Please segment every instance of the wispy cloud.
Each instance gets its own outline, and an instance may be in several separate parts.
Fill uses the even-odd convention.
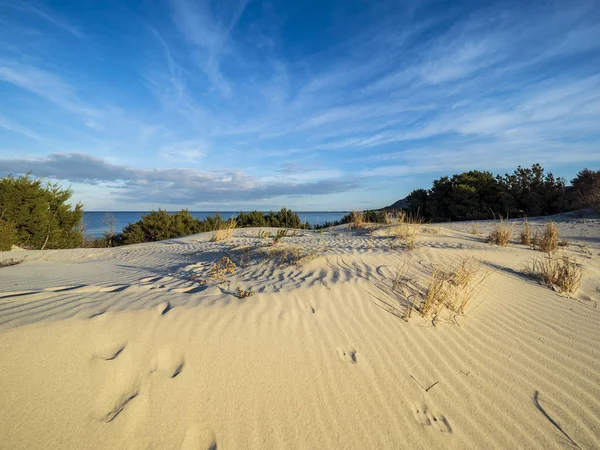
[[[230,40],[230,33],[243,13],[248,0],[241,0],[231,5],[227,1],[219,4],[225,12],[220,18],[216,16],[211,8],[216,6],[205,0],[198,2],[187,0],[172,0],[174,20],[179,30],[192,47],[193,59],[203,70],[214,88],[222,95],[229,96],[233,90],[221,71],[221,58],[225,55],[235,58],[234,47]]]
[[[37,5],[31,2],[18,1],[20,2],[4,2],[0,3],[0,8],[12,8],[24,11],[40,18],[50,24],[61,29],[78,38],[85,38],[85,34],[76,26],[71,23],[66,19],[56,14],[49,11],[40,5]]]
[[[34,140],[42,142],[43,138],[33,131],[24,126],[21,125],[0,115],[0,127],[6,130],[16,133],[20,134]]]
[[[62,108],[79,114],[83,114],[89,116],[97,115],[98,111],[84,104],[75,94],[73,88],[66,83],[56,75],[50,72],[34,67],[14,62],[0,61],[0,80],[10,83],[20,88],[40,96]]]

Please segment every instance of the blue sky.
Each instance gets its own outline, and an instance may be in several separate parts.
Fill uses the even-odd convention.
[[[0,173],[31,171],[34,176],[52,178],[74,188],[74,198],[91,210],[142,210],[154,208],[209,210],[291,208],[298,210],[339,210],[382,207],[408,194],[413,188],[430,187],[433,178],[472,169],[503,173],[536,162],[568,180],[584,167],[598,169],[600,156],[600,7],[598,1],[352,1],[193,1],[48,1],[0,0]]]

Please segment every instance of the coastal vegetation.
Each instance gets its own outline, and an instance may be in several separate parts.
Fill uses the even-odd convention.
[[[81,246],[83,242],[83,236],[81,225],[83,214],[83,204],[72,205],[68,203],[73,193],[71,189],[63,189],[56,183],[46,183],[27,174],[17,177],[10,176],[0,179],[0,250],[10,250],[14,244],[27,249],[46,249],[73,248]]]
[[[144,215],[139,221],[128,225],[119,233],[115,233],[113,217],[104,222],[109,229],[102,238],[87,239],[84,243],[83,204],[68,204],[73,192],[70,188],[64,189],[57,184],[35,179],[27,174],[19,177],[8,176],[0,180],[0,251],[10,250],[14,244],[27,249],[50,249],[79,247],[83,245],[90,247],[107,247],[156,241],[204,232],[212,232],[215,241],[228,238],[234,228],[265,227],[292,229],[311,229],[311,225],[302,222],[297,214],[285,208],[277,212],[264,213],[259,211],[242,212],[234,218],[224,219],[218,214],[199,220],[186,209],[173,214],[161,209]],[[565,179],[546,173],[541,165],[535,164],[528,168],[519,167],[511,174],[493,176],[491,172],[474,170],[434,180],[431,189],[417,189],[391,207],[377,210],[352,211],[338,221],[315,225],[315,230],[321,230],[344,224],[356,229],[363,228],[367,223],[408,225],[416,220],[420,223],[427,221],[433,222],[490,219],[500,215],[507,218],[547,215],[590,207],[600,211],[600,171],[584,169],[567,186]],[[533,236],[526,221],[525,229],[521,235],[521,242],[544,251],[550,243],[544,235]],[[506,245],[513,235],[507,223],[500,223],[489,239],[491,243]],[[472,233],[478,233],[475,224]]]
[[[234,228],[263,227],[303,228],[310,229],[310,224],[301,222],[297,214],[283,207],[280,211],[264,213],[257,211],[246,213],[242,212],[235,218],[224,219],[218,214],[201,219],[194,218],[189,211],[185,209],[176,213],[170,213],[165,210],[161,209],[142,216],[141,220],[125,227],[122,232],[114,237],[114,245],[125,245],[164,240],[204,232],[212,232],[211,240],[218,241],[230,238]]]
[[[584,169],[570,182],[572,186],[568,187],[564,178],[556,177],[551,173],[546,173],[541,165],[535,164],[530,168],[519,167],[511,174],[493,176],[491,172],[474,170],[449,177],[445,176],[433,181],[432,189],[414,189],[407,198],[407,208],[409,212],[420,215],[426,219],[438,222],[447,221],[491,219],[498,213],[506,217],[540,216],[550,215],[575,209],[590,207],[598,208],[600,204],[600,171]]]
[[[404,199],[395,202],[392,206],[378,210],[369,210],[361,211],[361,227],[366,223],[389,223],[390,212],[393,214],[402,211],[426,221],[438,222],[493,219],[500,215],[506,218],[549,215],[591,207],[600,213],[600,170],[596,171],[585,169],[579,172],[575,178],[571,180],[571,186],[567,186],[565,179],[546,172],[540,164],[534,164],[529,168],[518,167],[512,174],[494,176],[491,172],[474,170],[440,178],[433,181],[431,189],[415,189]],[[359,211],[353,211],[338,221],[317,225],[316,230],[338,225],[349,224],[355,228]],[[474,234],[478,233],[474,227]]]

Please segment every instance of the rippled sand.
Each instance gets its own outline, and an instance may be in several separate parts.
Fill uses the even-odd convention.
[[[558,222],[560,234],[571,243],[561,251],[577,258],[583,267],[583,283],[575,295],[564,296],[520,274],[524,262],[541,254],[517,243],[503,249],[484,243],[491,222],[479,222],[480,234],[471,234],[471,223],[419,227],[414,250],[408,252],[384,227],[355,231],[339,228],[321,233],[302,231],[271,248],[255,229],[236,230],[232,239],[214,244],[207,233],[169,241],[110,249],[86,249],[0,254],[0,259],[27,257],[22,264],[0,269],[0,448],[97,448],[224,449],[263,448],[600,448],[600,220],[577,220],[564,217]],[[489,275],[479,286],[464,315],[445,314],[434,326],[415,311],[404,321],[413,301],[424,292],[434,267],[447,267],[466,256],[472,256]],[[234,271],[218,280],[210,268],[225,255],[237,265]],[[406,267],[401,289],[391,290],[398,267]],[[255,295],[240,299],[238,288]]]

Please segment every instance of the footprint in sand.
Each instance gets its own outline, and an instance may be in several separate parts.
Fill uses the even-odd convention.
[[[157,353],[153,366],[155,371],[160,374],[172,378],[178,377],[185,365],[185,360],[182,354],[176,353],[170,348],[165,346],[160,348]]]
[[[161,277],[149,277],[138,280],[141,283],[154,283],[161,280],[163,278]]]
[[[162,302],[153,308],[154,311],[160,315],[164,315],[168,313],[172,308],[172,305],[168,302]]]
[[[217,450],[217,443],[215,433],[211,428],[198,424],[194,424],[188,428],[185,435],[181,446],[181,450]]]
[[[103,292],[114,293],[123,291],[129,287],[131,286],[129,285],[111,285],[113,286],[102,287],[99,292]]]
[[[98,396],[93,411],[93,416],[98,420],[104,422],[111,422],[121,413],[128,403],[132,400],[139,394],[141,381],[139,376],[133,372],[128,372],[119,371],[112,373],[110,382],[106,383],[103,389]],[[115,342],[107,344],[98,348],[94,354],[94,357],[107,361],[112,361],[117,359],[126,347],[126,343]]]
[[[95,357],[108,361],[116,359],[126,347],[126,343],[120,342],[112,342],[99,346],[96,350],[94,354]]]
[[[121,413],[127,404],[139,394],[140,384],[139,379],[132,379],[114,383],[109,386],[101,393],[97,399],[95,408],[94,415],[99,421],[106,422],[111,422]]]
[[[343,350],[338,348],[337,350],[338,354],[343,361],[348,362],[352,364],[356,364],[357,362],[357,354],[356,350],[352,349],[353,350]]]
[[[435,430],[442,432],[452,433],[452,428],[449,422],[445,416],[438,412],[429,409],[427,406],[423,405],[424,406],[417,406],[413,408],[413,414],[417,422],[424,427],[430,427]]]

